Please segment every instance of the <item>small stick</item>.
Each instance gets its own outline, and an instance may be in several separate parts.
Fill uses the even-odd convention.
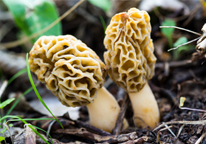
[[[172,135],[176,138],[177,138],[177,137],[170,128],[169,126],[168,128],[168,125],[163,122],[163,124],[165,124],[165,126]]]
[[[155,68],[164,68],[166,64],[167,63],[168,63],[169,67],[178,67],[185,66],[189,64],[192,64],[192,61],[190,60],[183,60],[181,61],[173,61],[169,62],[161,63],[156,63]]]
[[[178,29],[192,33],[197,35],[201,36],[201,34],[190,30],[179,27],[175,26],[160,26],[160,28],[174,28]]]
[[[183,124],[180,128],[178,132],[177,137],[178,138],[181,132],[185,125]]]
[[[51,131],[51,133],[56,134],[65,134],[74,135],[79,137],[86,138],[86,139],[94,141],[95,143],[99,142],[98,143],[102,142],[115,143],[119,143],[126,142],[130,140],[134,140],[138,139],[138,137],[136,133],[137,132],[126,133],[128,134],[123,134],[115,136],[116,135],[105,136],[99,135],[95,133],[92,133],[83,128],[79,128],[81,129],[58,129],[54,131]]]
[[[9,133],[12,143],[13,144],[14,144],[14,139],[11,133],[9,126],[5,123],[2,124],[5,126]]]
[[[169,49],[168,51],[175,50],[182,46],[186,45],[198,40],[199,39],[201,38],[199,37],[197,38],[192,40],[177,46],[177,47]]]
[[[167,125],[170,124],[183,124],[187,125],[185,124],[196,125],[205,125],[206,124],[206,120],[200,120],[198,121],[176,121],[166,122],[162,124],[161,124],[158,126],[152,131],[154,131],[164,126],[165,126],[166,123]]]
[[[88,130],[89,131],[91,131],[97,134],[104,136],[111,136],[111,134],[110,133],[97,128],[93,126],[87,124],[83,122],[77,120],[73,122],[77,123],[76,124]]]
[[[47,131],[47,135],[45,136],[49,137],[49,134],[54,123],[55,122],[57,121],[54,120],[52,121],[51,121],[48,127]]]
[[[195,142],[195,144],[199,144],[203,139],[205,137],[206,133],[203,133],[199,139]]]
[[[200,112],[204,112],[205,114],[206,110],[198,109],[185,107],[180,107],[180,109],[187,110],[196,111]]]
[[[118,117],[116,123],[115,127],[112,131],[112,134],[117,135],[119,135],[120,132],[122,127],[125,114],[129,101],[128,95],[125,93],[124,92],[124,97],[121,107]]]
[[[30,126],[26,125],[25,139],[25,144],[36,144],[36,133],[30,128],[28,127]]]
[[[5,80],[0,88],[0,99],[7,86],[8,81],[6,80]]]
[[[169,128],[168,126],[166,127],[161,129],[157,132],[157,136],[156,140],[157,138],[156,143],[160,143],[160,132],[166,130],[167,130],[173,126],[169,126]]]

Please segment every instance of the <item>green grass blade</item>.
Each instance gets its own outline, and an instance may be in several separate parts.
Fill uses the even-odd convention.
[[[38,136],[48,144],[50,144],[36,129],[34,129],[32,125],[27,123],[26,120],[55,120],[52,118],[37,118],[27,119],[23,119],[17,116],[13,116],[9,115],[10,116],[5,116],[2,118],[0,120],[1,121],[7,118],[16,118],[12,120],[8,120],[10,121],[19,120],[23,122],[23,123],[28,125]]]
[[[48,144],[50,144],[37,130],[32,127],[32,125],[27,123],[26,120],[28,119],[23,119],[17,116],[13,116],[9,115],[10,116],[5,116],[2,118],[0,120],[1,121],[7,118],[14,118],[23,122],[23,123],[28,125],[28,127],[32,129],[42,140]],[[42,118],[45,120],[49,120],[47,119],[51,120],[55,120],[52,118]],[[36,119],[32,118],[31,120],[38,120],[38,118]]]
[[[103,27],[105,33],[107,27],[104,19],[102,16],[99,16],[100,19]]]
[[[28,52],[26,56],[26,60],[27,66],[28,76],[30,80],[30,82],[34,90],[34,91],[36,94],[38,98],[44,106],[50,113],[60,125],[62,128],[63,130],[64,128],[62,124],[53,114],[42,99],[38,92],[36,87],[33,81],[30,70],[28,60]]]
[[[26,118],[22,120],[28,121],[32,121],[43,120],[56,120],[53,118]],[[12,120],[8,120],[11,121],[18,121],[18,119],[10,119]]]
[[[31,87],[25,91],[14,103],[11,107],[6,114],[7,115],[9,115],[13,109],[14,109],[21,99],[21,98],[33,90],[33,87]]]
[[[46,133],[47,134],[49,134],[48,135],[50,138],[52,142],[52,144],[54,144],[54,143],[50,134],[49,133],[47,133],[48,132],[38,127],[34,126],[32,127],[36,127],[34,128],[38,129]]]
[[[162,28],[161,30],[162,34],[163,34],[167,37],[169,44],[170,48],[171,47],[173,46],[172,35],[175,29],[173,28]],[[162,22],[162,26],[175,26],[176,24],[174,20],[170,19],[167,19]]]
[[[50,144],[39,132],[35,129],[34,129],[32,125],[27,123],[29,128],[31,128],[43,141],[44,139],[44,142],[48,143],[46,144]]]
[[[25,68],[23,69],[18,72],[13,76],[11,76],[13,77],[9,79],[8,84],[8,86],[11,82],[24,73],[27,72],[27,68]]]
[[[10,98],[12,99],[8,99],[3,102],[0,103],[0,109],[2,109],[6,106],[10,104],[11,102],[15,100],[15,98]]]
[[[5,117],[0,118],[0,122],[1,121],[8,118],[14,118],[8,121],[16,121],[21,120],[28,121],[41,120],[56,120],[53,118],[33,118],[23,119],[17,116],[9,115],[7,116],[3,116]]]

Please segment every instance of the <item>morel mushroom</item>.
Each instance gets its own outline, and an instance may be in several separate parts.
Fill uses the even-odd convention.
[[[131,8],[127,13],[120,13],[113,16],[109,25],[106,30],[106,35],[104,41],[105,46],[108,51],[104,53],[104,57],[106,65],[109,70],[109,74],[112,80],[114,80],[117,84],[125,89],[128,93],[133,107],[134,117],[134,121],[137,126],[143,126],[141,127],[149,126],[153,129],[159,122],[159,118],[160,118],[158,106],[153,94],[147,82],[147,81],[153,77],[156,58],[153,53],[154,50],[152,40],[150,37],[151,28],[149,15],[145,11],[141,11],[135,8]]]
[[[104,63],[101,61],[94,51],[89,48],[82,42],[74,37],[70,35],[64,36],[43,36],[38,39],[34,45],[30,52],[29,60],[29,64],[31,71],[35,73],[38,77],[38,78],[42,83],[46,83],[46,87],[51,90],[53,94],[57,96],[60,102],[64,105],[74,107],[87,105],[89,113],[90,120],[90,124],[98,128],[102,129],[106,131],[111,132],[115,125],[120,109],[119,105],[114,98],[105,88],[101,88],[104,82],[104,79],[106,75],[106,71]],[[124,120],[125,126],[128,123]]]
[[[206,37],[205,39],[206,35],[206,24],[204,24],[201,30],[203,31],[203,33],[199,40],[197,42],[196,50],[200,53],[205,53],[206,49]]]

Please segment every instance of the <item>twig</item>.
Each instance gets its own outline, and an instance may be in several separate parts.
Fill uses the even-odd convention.
[[[192,33],[197,35],[201,36],[201,34],[190,30],[179,27],[175,26],[160,26],[160,28],[174,28],[178,29]]]
[[[101,142],[116,143],[120,143],[125,142],[129,140],[134,140],[138,138],[136,134],[136,132],[129,133],[115,136],[115,135],[108,136],[104,136],[93,133],[90,132],[83,128],[79,128],[81,129],[59,129],[51,132],[53,133],[74,135],[77,136],[89,139],[96,142]]]
[[[84,0],[80,0],[79,2],[75,4],[72,8],[67,11],[60,17],[48,26],[41,30],[29,36],[19,40],[11,42],[0,44],[0,49],[11,48],[22,44],[36,37],[52,28],[54,26],[68,15],[75,9],[83,2],[84,2]]]
[[[112,131],[112,134],[116,135],[120,135],[119,134],[122,128],[125,114],[129,101],[129,99],[126,93],[125,93],[123,102],[122,103],[120,111],[117,119],[115,127]]]
[[[195,39],[194,39],[183,44],[179,45],[178,46],[174,48],[171,48],[167,51],[175,50],[182,46],[186,45],[198,40],[199,39],[201,38],[199,37]]]
[[[51,121],[48,127],[47,131],[47,135],[45,136],[49,137],[49,134],[53,125],[56,121],[54,120],[52,121]]]
[[[199,144],[203,139],[205,137],[206,133],[203,133],[199,139],[195,142],[195,144]]]
[[[166,125],[165,126],[172,135],[176,138],[177,138],[177,137],[170,128],[170,126],[169,128],[167,124],[165,124],[165,122],[162,123]]]
[[[14,144],[14,139],[11,133],[9,126],[5,123],[2,124],[5,126],[9,133],[12,143],[13,144]]]
[[[168,63],[167,61],[166,64],[167,62],[170,68],[171,67],[179,67],[187,65],[192,63],[192,61],[190,60],[184,60],[180,61],[172,61]],[[165,67],[165,63],[156,63],[155,68],[164,68]]]
[[[0,100],[1,98],[1,97],[7,86],[8,81],[6,80],[5,80],[2,85],[0,89]]]
[[[180,107],[180,109],[187,110],[196,111],[200,112],[204,112],[205,114],[206,110],[197,109],[193,108],[184,107]]]
[[[162,129],[158,131],[156,141],[156,143],[159,143],[160,141],[160,132],[166,130],[167,130],[173,126],[169,126],[169,127],[162,128]]]
[[[89,131],[91,131],[97,134],[104,136],[111,136],[111,134],[107,132],[97,128],[93,126],[92,126],[80,121],[75,121],[75,123],[81,127],[83,127]]]
[[[178,138],[181,132],[185,125],[182,125],[179,130],[176,138]]]
[[[165,126],[166,123],[167,125],[170,124],[186,124],[197,125],[197,124],[201,125],[205,125],[206,124],[206,120],[200,120],[198,121],[178,121],[166,122],[160,125],[153,130],[154,131],[164,126]]]
[[[122,144],[142,144],[144,142],[148,141],[149,138],[147,136],[143,136],[139,138],[134,140],[128,140],[127,142],[119,143]]]

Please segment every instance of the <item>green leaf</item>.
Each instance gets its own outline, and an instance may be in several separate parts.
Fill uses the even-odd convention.
[[[186,37],[181,37],[174,43],[174,47],[176,47],[189,41],[187,39]]]
[[[111,6],[111,1],[109,0],[88,0],[90,3],[102,9],[106,12],[110,10]]]
[[[11,13],[12,13],[15,22],[20,29],[28,36],[33,34],[41,30],[46,27],[51,23],[57,19],[58,19],[58,14],[55,5],[52,0],[3,0],[6,5]],[[60,35],[61,33],[61,27],[60,23],[56,24],[56,25],[46,32],[41,35]],[[37,38],[36,39],[32,41],[34,42]]]
[[[189,45],[184,45],[182,46],[177,49],[173,51],[174,59],[178,59],[180,55],[183,51],[187,51],[192,49],[194,48]],[[189,41],[187,39],[186,37],[181,37],[174,43],[174,47],[176,47]]]
[[[169,42],[170,47],[172,47],[172,42],[173,44],[172,39],[172,35],[174,31],[174,28],[161,28],[161,32],[166,36]],[[176,24],[174,23],[176,22],[170,19],[168,19],[162,22],[162,26],[175,26]]]
[[[0,137],[0,142],[4,140],[5,140],[5,138],[1,136]]]
[[[16,99],[14,98],[10,99],[8,99],[5,101],[1,103],[0,104],[0,109],[2,109]]]
[[[165,36],[170,37],[171,37],[172,33],[174,32],[174,28],[162,28],[161,31]],[[168,19],[162,22],[162,26],[175,26],[175,21],[171,20],[172,19]]]

